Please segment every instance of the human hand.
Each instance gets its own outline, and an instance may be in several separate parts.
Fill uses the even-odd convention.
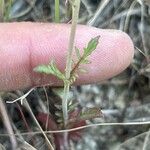
[[[55,77],[37,73],[32,69],[40,64],[48,64],[51,59],[55,59],[60,69],[64,71],[66,60],[66,53],[69,39],[70,25],[63,24],[29,23],[2,23],[0,26],[0,33],[1,37],[0,42],[0,91],[3,91],[20,89],[48,84],[53,86],[57,86],[62,85],[61,81],[57,80]],[[76,84],[97,83],[103,80],[105,80],[123,71],[130,63],[133,57],[134,51],[133,43],[127,34],[120,31],[112,30],[104,30],[91,27],[84,26],[78,25],[76,36],[76,41],[75,45],[81,49],[86,46],[86,45],[90,39],[100,34],[100,39],[99,44],[97,48],[90,57],[92,63],[86,66],[88,71],[86,74],[82,74],[79,78]]]

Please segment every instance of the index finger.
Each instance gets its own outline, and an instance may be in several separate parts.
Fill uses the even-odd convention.
[[[40,64],[48,64],[51,59],[55,59],[57,64],[61,70],[64,70],[66,61],[66,54],[68,46],[70,27],[70,25],[62,24],[58,24],[32,23],[2,23],[0,26],[0,35],[3,35],[0,41],[0,91],[21,89],[29,87],[42,85],[47,84],[58,86],[63,84],[54,77],[50,75],[46,75],[37,73],[33,71],[33,68]],[[101,36],[99,45],[92,55],[89,57],[92,63],[85,67],[89,72],[80,76],[76,83],[79,84],[84,84],[94,82],[98,82],[109,78],[119,73],[125,69],[130,63],[133,57],[133,44],[129,36],[121,31],[111,30],[105,30],[79,25],[77,29],[76,36],[76,40],[75,44],[78,48],[83,49],[86,45],[89,40],[97,35]]]

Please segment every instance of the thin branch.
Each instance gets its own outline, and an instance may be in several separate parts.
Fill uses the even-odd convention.
[[[75,0],[73,4],[72,5],[72,23],[70,37],[69,43],[67,57],[66,68],[65,72],[67,80],[68,79],[70,78],[71,67],[72,63],[72,59],[74,46],[75,36],[77,25],[78,18],[79,14],[80,4],[80,0]]]
[[[149,142],[150,134],[150,128],[146,135],[143,146],[142,150],[146,150],[147,146]]]
[[[92,26],[94,26],[96,21],[100,16],[100,15],[103,11],[106,6],[107,6],[110,1],[111,0],[103,0],[100,4],[94,16],[88,21],[87,25]]]
[[[5,106],[3,102],[3,100],[0,95],[0,113],[1,113],[4,124],[9,134],[11,143],[12,145],[12,149],[15,150],[16,150],[17,146],[16,136],[15,138],[14,133],[14,132],[12,128],[10,120]]]
[[[145,26],[144,27],[145,23],[145,6],[142,1],[141,10],[141,28],[140,29],[142,41],[144,53],[146,54],[147,58],[147,62],[149,62],[148,59],[148,54],[149,56],[148,51],[146,44],[146,42],[144,34],[144,30]]]
[[[120,144],[118,150],[120,150],[122,146],[123,147],[125,145],[126,145],[131,142],[134,142],[132,141],[143,136],[146,136],[144,135],[148,133],[148,131],[146,132],[144,132],[133,137],[128,139],[124,142]]]
[[[75,0],[72,5],[72,23],[70,37],[68,49],[67,58],[65,73],[65,78],[69,80],[70,79],[70,75],[72,63],[72,58],[74,46],[75,36],[77,24],[79,14],[80,4],[80,0]],[[65,125],[67,124],[68,116],[68,107],[67,109],[68,101],[68,96],[70,84],[69,82],[64,82],[64,94],[62,102],[62,108],[63,112],[64,124]]]
[[[130,18],[134,9],[135,5],[137,4],[137,0],[134,0],[131,5],[127,14],[124,25],[124,31],[127,31],[129,24]]]
[[[146,125],[150,125],[150,121],[145,121],[147,122],[131,122],[117,123],[105,123],[91,124],[75,128],[63,130],[48,131],[44,131],[45,134],[56,133],[58,133],[71,132],[75,131],[88,128],[100,126],[137,126]],[[20,134],[22,135],[26,135],[31,134],[31,133],[25,132]],[[32,132],[33,135],[34,134],[42,134],[42,133],[38,131],[36,132]],[[7,136],[10,134],[0,134],[0,136]],[[16,136],[19,134],[15,134]]]
[[[47,145],[48,145],[50,150],[54,150],[54,149],[48,138],[41,127],[34,114],[33,113],[31,108],[28,102],[27,101],[26,97],[24,100],[24,104],[28,110],[33,119],[38,127],[45,138],[45,139],[47,143]],[[18,92],[20,96],[22,94],[19,90]]]
[[[12,101],[6,101],[6,103],[12,103],[10,104],[17,102],[17,101],[21,101],[21,106],[23,104],[23,100],[35,89],[33,88],[31,89],[30,89],[27,93],[20,97]]]

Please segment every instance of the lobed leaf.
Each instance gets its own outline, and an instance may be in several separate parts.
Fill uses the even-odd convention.
[[[100,108],[96,107],[92,108],[87,108],[87,109],[83,111],[84,110],[75,110],[73,113],[73,114],[69,120],[69,122],[75,122],[84,120],[88,120],[96,118],[103,117],[103,114]]]
[[[64,75],[57,67],[54,61],[52,60],[49,65],[40,65],[35,68],[34,69],[35,72],[43,73],[47,74],[51,74],[57,77],[62,80],[65,80],[65,76]]]
[[[53,88],[52,91],[62,99],[64,95],[64,91],[63,87],[56,87],[58,88]]]
[[[87,70],[83,68],[79,68],[79,72],[83,73],[87,73],[88,71]]]
[[[73,112],[71,111],[75,110],[75,107],[76,109],[79,104],[79,102],[75,102],[69,105],[68,106],[68,113]]]
[[[32,70],[34,70],[36,72],[48,74],[53,74],[53,73],[49,66],[47,65],[40,65],[36,67]]]
[[[89,108],[86,110],[80,113],[80,119],[83,120],[87,120],[96,118],[101,117],[103,116],[102,112],[100,108],[95,107],[93,108]]]
[[[88,44],[86,48],[84,48],[84,57],[88,57],[96,48],[99,42],[99,40],[100,36],[98,36],[96,37],[91,39]]]
[[[73,84],[79,76],[78,75],[77,73],[74,73],[70,78],[69,80],[70,84]]]
[[[81,63],[84,64],[90,64],[91,62],[87,59],[86,58],[82,60]]]
[[[76,47],[75,48],[76,55],[78,59],[79,61],[81,58],[80,50]]]

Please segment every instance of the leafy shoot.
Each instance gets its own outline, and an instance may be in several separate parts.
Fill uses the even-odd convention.
[[[78,71],[83,73],[87,72],[86,70],[81,67],[79,67],[83,64],[88,64],[91,62],[88,59],[88,58],[96,48],[99,42],[100,35],[96,37],[91,39],[88,44],[87,47],[84,48],[83,54],[80,54],[80,50],[76,47],[75,46],[76,56],[78,60],[74,65],[72,68],[70,76],[70,79],[68,79],[64,76],[66,75],[60,71],[57,66],[54,60],[53,60],[47,65],[40,65],[35,68],[34,69],[35,72],[44,73],[50,75],[50,74],[55,76],[59,79],[63,81],[64,83],[69,82],[71,84],[73,84],[78,77],[79,77],[78,72]],[[72,61],[74,62],[73,59]]]

